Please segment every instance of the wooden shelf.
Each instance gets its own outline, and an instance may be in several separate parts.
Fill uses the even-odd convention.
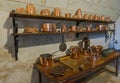
[[[52,16],[47,16],[36,14],[37,15],[28,14],[16,13],[14,12],[16,11],[12,10],[9,15],[9,17],[12,17],[13,21],[13,31],[12,35],[14,36],[14,40],[15,50],[15,55],[14,53],[15,57],[15,60],[18,60],[18,52],[19,44],[18,46],[19,36],[37,35],[45,35],[43,34],[47,35],[54,34],[52,35],[57,34],[62,34],[71,33],[75,33],[77,38],[78,36],[79,38],[79,34],[84,33],[82,34],[91,33],[103,33],[108,34],[105,32],[110,31],[114,32],[116,30],[104,30],[98,31],[100,30],[96,31],[86,31],[82,32],[78,31],[74,32],[68,32],[70,31],[66,32],[44,32],[30,33],[25,32],[27,33],[23,32],[25,33],[19,33],[18,30],[19,29],[18,24],[16,21],[17,20],[19,20],[15,18],[19,18],[34,19],[51,20],[66,21],[72,21],[76,22],[76,26],[80,26],[79,25],[80,22],[97,23],[108,24],[112,24],[113,22],[115,28],[115,22],[113,21],[107,21],[93,20],[89,20],[77,18],[67,18],[63,16],[56,17],[51,15]]]
[[[30,33],[25,32],[27,33],[23,32],[25,33],[12,33],[12,35],[16,35],[20,36],[25,35],[36,35],[49,34],[60,34],[73,33],[94,33],[99,32],[112,31],[116,31],[114,30],[103,30],[99,31],[90,31],[78,32],[79,31],[73,32],[42,32]]]
[[[62,16],[58,17],[52,16],[47,16],[41,15],[35,14],[37,15],[28,14],[16,13],[12,11],[12,13],[11,11],[9,16],[11,17],[24,18],[28,18],[37,19],[41,19],[54,20],[58,20],[67,21],[71,21],[84,22],[89,22],[102,23],[110,23],[108,24],[112,23],[116,23],[113,21],[105,21],[93,20],[89,20],[76,18],[67,18]]]

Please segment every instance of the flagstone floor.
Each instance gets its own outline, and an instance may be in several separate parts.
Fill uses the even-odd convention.
[[[110,73],[110,71],[105,71],[97,76],[90,80],[87,83],[120,83],[120,72],[119,73],[118,77],[116,77],[113,73]],[[111,71],[114,71],[114,69],[112,67],[108,67],[108,69],[110,69]],[[120,71],[120,70],[119,71]]]

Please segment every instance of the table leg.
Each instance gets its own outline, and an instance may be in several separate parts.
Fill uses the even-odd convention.
[[[41,73],[38,69],[39,79],[39,83],[42,83],[41,74]]]
[[[115,66],[116,70],[115,75],[118,76],[118,70],[119,62],[119,58],[116,58],[115,62]]]

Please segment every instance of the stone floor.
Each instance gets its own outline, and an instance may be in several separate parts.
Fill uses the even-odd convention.
[[[110,71],[115,71],[114,70],[113,67],[108,66],[107,69],[111,70],[109,71],[108,70],[105,71],[92,79],[87,82],[88,83],[120,83],[120,71],[118,77],[117,77],[111,72]]]
[[[120,75],[117,77],[107,72],[104,72],[102,73],[96,77],[86,83],[120,83]]]

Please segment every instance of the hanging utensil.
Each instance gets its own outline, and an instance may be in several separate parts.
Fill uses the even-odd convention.
[[[66,50],[67,46],[65,42],[64,41],[64,33],[62,36],[62,41],[60,45],[59,46],[59,50],[63,52]]]

